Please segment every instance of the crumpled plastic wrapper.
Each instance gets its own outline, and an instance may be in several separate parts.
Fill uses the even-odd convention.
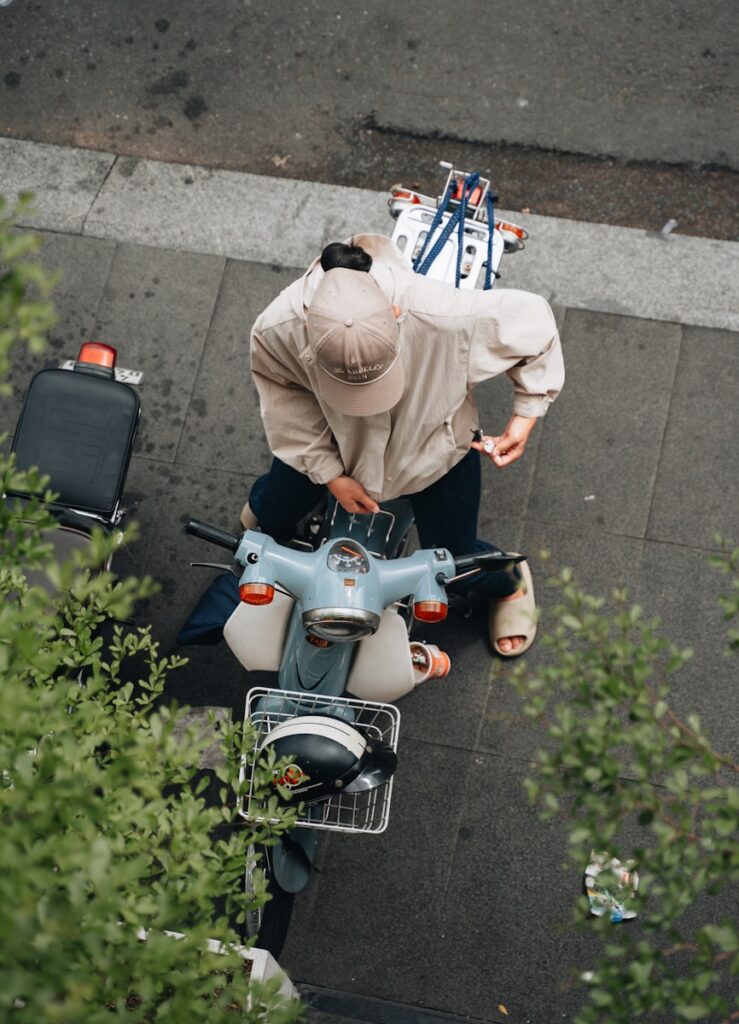
[[[635,863],[632,859],[624,863],[604,852],[598,853],[592,850],[585,874],[585,886],[592,914],[599,917],[608,914],[613,923],[636,918],[636,911],[629,906],[635,897],[639,882],[638,874],[634,869]],[[606,871],[607,875],[603,881],[598,878]]]

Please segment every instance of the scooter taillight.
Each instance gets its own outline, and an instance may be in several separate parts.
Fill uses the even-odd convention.
[[[80,364],[99,366],[106,369],[114,371],[117,359],[117,350],[113,347],[104,343],[94,342],[87,342],[82,344],[78,354],[76,362]]]
[[[413,613],[415,618],[421,621],[430,622],[435,622],[442,621],[446,618],[448,609],[447,605],[441,602],[432,600],[415,602],[413,606]]]
[[[271,603],[274,597],[275,588],[269,584],[261,583],[249,583],[240,585],[239,592],[241,601],[251,605],[265,605]]]

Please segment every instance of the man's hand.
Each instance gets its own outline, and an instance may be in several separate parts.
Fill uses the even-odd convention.
[[[349,513],[358,513],[363,514],[374,513],[380,510],[377,502],[369,496],[361,484],[352,478],[346,475],[337,478],[327,484],[328,489],[345,511]]]
[[[537,418],[512,415],[502,435],[498,436],[484,436],[482,440],[472,442],[471,446],[477,450],[488,455],[492,462],[499,468],[503,468],[511,464],[521,457],[525,449],[528,438],[536,423]]]

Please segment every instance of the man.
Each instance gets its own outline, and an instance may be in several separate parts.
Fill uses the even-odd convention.
[[[392,241],[381,235],[358,235],[348,243],[332,243],[297,282],[285,289],[258,318],[251,332],[251,368],[258,391],[267,438],[275,458],[269,473],[256,481],[241,515],[244,529],[259,524],[267,533],[280,535],[318,503],[326,487],[347,512],[376,512],[380,501],[404,495],[412,502],[421,544],[425,547],[445,546],[455,555],[492,546],[476,538],[480,493],[480,451],[500,470],[521,457],[532,429],[562,388],[564,372],[558,333],[550,307],[543,298],[516,290],[462,291],[415,274]],[[494,649],[504,657],[518,656],[531,646],[536,630],[533,584],[525,561],[514,574],[486,573],[476,579],[474,589],[490,597],[489,632]],[[479,424],[472,391],[475,384],[504,372],[514,387],[513,412],[502,434],[479,439]]]

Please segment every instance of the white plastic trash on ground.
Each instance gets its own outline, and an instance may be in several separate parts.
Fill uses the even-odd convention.
[[[612,922],[616,923],[635,918],[637,913],[629,906],[636,896],[639,880],[634,861],[630,860],[624,863],[604,852],[598,853],[592,850],[585,874],[585,885],[592,915],[601,917],[608,913]],[[600,876],[605,873],[607,878],[601,880]]]

